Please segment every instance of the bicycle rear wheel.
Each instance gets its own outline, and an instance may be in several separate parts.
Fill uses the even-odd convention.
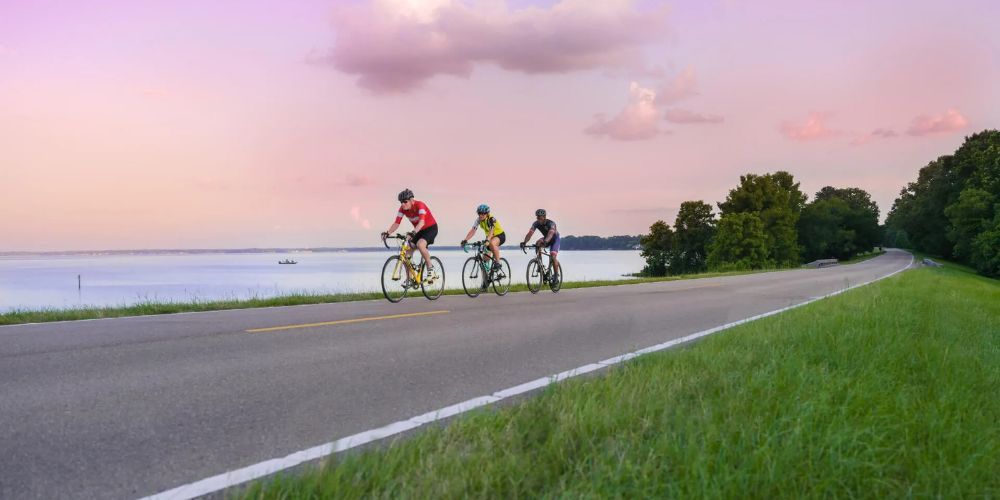
[[[481,293],[485,278],[477,258],[471,257],[464,262],[462,274],[462,283],[465,293],[470,297],[476,297]]]
[[[549,286],[553,293],[557,293],[561,288],[563,280],[563,270],[562,263],[559,263],[558,266],[554,266],[550,260],[550,275]]]
[[[424,264],[421,285],[422,291],[425,297],[431,300],[435,300],[441,296],[444,290],[445,284],[445,271],[442,263],[436,256],[432,256],[430,260],[433,267],[433,272],[428,271],[428,267]]]
[[[388,258],[383,266],[381,280],[382,290],[386,299],[393,303],[398,303],[404,298],[408,292],[408,288],[403,286],[408,280],[407,270],[405,264],[401,261],[399,256],[393,256]]]
[[[509,263],[504,257],[499,260],[499,268],[494,270],[492,274],[493,278],[492,283],[493,289],[496,294],[500,296],[506,295],[509,291],[511,282],[511,274]]]
[[[541,289],[543,277],[543,271],[538,258],[529,260],[526,271],[526,279],[528,290],[533,294],[537,294],[540,289]]]

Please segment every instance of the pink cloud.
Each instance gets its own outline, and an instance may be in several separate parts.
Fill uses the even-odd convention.
[[[898,137],[899,135],[895,130],[879,128],[871,132],[858,137],[850,143],[854,145],[861,145],[866,144],[876,139],[889,139]]]
[[[829,113],[824,113],[814,112],[809,114],[807,120],[801,124],[788,121],[783,122],[779,127],[779,131],[788,139],[802,142],[832,138],[840,134],[841,132],[827,128],[825,121],[832,115]]]
[[[477,63],[492,63],[508,70],[526,73],[558,73],[601,68],[641,67],[641,47],[666,32],[665,10],[639,9],[632,1],[594,2],[587,0],[564,0],[548,8],[530,7],[512,10],[505,2],[464,2],[457,0],[428,0],[421,2],[398,0],[376,0],[368,5],[353,4],[337,6],[333,22],[337,40],[332,52],[316,61],[358,77],[358,85],[377,93],[397,93],[413,90],[432,77],[440,74],[468,77]]]
[[[968,120],[958,111],[954,109],[948,109],[943,115],[933,116],[921,115],[913,119],[907,133],[912,136],[921,136],[933,134],[955,132],[964,129],[968,124]]]
[[[357,223],[364,229],[371,229],[371,225],[370,220],[361,216],[361,210],[359,206],[352,206],[349,213],[350,213],[352,219]]]
[[[716,124],[725,122],[723,116],[709,114],[705,115],[695,112],[687,110],[674,108],[666,111],[665,116],[666,121],[678,124]]]
[[[632,82],[629,89],[630,94],[629,101],[625,108],[611,120],[607,120],[604,115],[598,115],[595,123],[585,129],[586,133],[599,136],[605,135],[616,140],[630,141],[650,139],[661,133],[658,126],[659,114],[654,104],[656,96],[654,91],[639,86],[637,82]]]
[[[687,98],[697,95],[695,90],[696,84],[696,80],[693,68],[687,67],[671,81],[662,86],[657,92],[657,96],[656,101],[657,105],[666,105],[673,104]]]

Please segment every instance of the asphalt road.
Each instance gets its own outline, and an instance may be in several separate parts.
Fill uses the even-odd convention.
[[[555,373],[797,303],[884,276],[905,267],[912,257],[902,251],[893,252],[859,264],[818,269],[622,286],[494,296],[447,296],[435,301],[413,296],[398,304],[374,301],[0,327],[0,498],[132,498],[152,494],[230,470],[274,458]],[[431,314],[255,332],[249,330],[423,312]]]

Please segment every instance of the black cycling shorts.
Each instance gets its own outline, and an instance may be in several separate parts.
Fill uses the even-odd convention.
[[[415,243],[421,239],[426,240],[428,246],[429,245],[433,244],[438,233],[438,228],[437,224],[431,225],[433,226],[423,228],[419,232],[415,234],[412,240]]]
[[[501,233],[499,234],[495,234],[494,236],[495,238],[499,238],[499,242],[498,246],[504,244],[506,239],[505,233]]]

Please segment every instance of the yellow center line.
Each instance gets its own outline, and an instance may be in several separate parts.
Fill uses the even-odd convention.
[[[246,330],[247,333],[255,333],[276,331],[327,326],[381,320],[414,317],[449,313],[449,310],[438,310],[432,311],[379,316],[349,319],[315,323],[291,325],[252,329]]]

